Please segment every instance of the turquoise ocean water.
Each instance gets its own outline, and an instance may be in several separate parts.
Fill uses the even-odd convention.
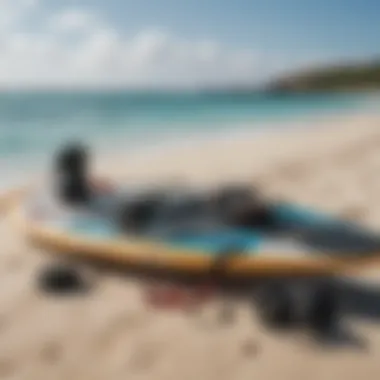
[[[269,125],[277,125],[280,129],[286,122],[301,118],[307,127],[307,117],[357,111],[366,107],[374,110],[380,98],[378,95],[334,95],[330,94],[285,96],[259,93],[243,94],[220,93],[216,94],[196,93],[124,93],[0,93],[0,169],[3,174],[2,184],[18,167],[19,174],[44,161],[63,144],[72,140],[82,140],[97,149],[139,150],[165,143],[173,138],[185,139],[189,135],[206,136],[240,129],[263,130]]]

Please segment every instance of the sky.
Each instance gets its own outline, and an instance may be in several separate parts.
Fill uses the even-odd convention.
[[[380,56],[380,46],[377,39],[380,34],[380,24],[377,19],[380,12],[380,0],[156,0],[0,0],[0,87],[91,87],[144,88],[148,87],[191,88],[214,86],[254,85],[287,71],[295,71],[301,68],[350,60],[372,59]]]

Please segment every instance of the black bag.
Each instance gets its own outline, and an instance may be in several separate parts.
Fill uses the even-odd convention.
[[[88,202],[90,198],[90,188],[87,176],[87,163],[88,159],[86,149],[79,145],[73,145],[63,150],[56,159],[56,181],[58,196],[65,204],[72,205],[83,204]]]

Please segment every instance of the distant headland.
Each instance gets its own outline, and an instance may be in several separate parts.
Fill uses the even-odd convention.
[[[329,66],[322,67],[315,69],[311,69],[281,77],[271,81],[266,87],[266,91],[277,93],[288,92],[297,93],[320,92],[329,92],[333,91],[340,92],[380,90],[380,59],[372,62]]]

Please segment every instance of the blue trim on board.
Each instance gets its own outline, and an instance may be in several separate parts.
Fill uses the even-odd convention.
[[[168,242],[169,242],[175,246],[183,248],[199,250],[209,253],[210,255],[214,255],[224,250],[229,249],[254,252],[252,251],[258,251],[262,238],[259,234],[242,230],[229,230],[225,231],[217,232],[201,236],[202,235],[196,235],[188,234],[171,238]]]
[[[262,243],[271,243],[271,237],[270,232],[266,233],[258,228],[254,231],[248,231],[244,229],[232,229],[228,228],[224,230],[201,233],[188,231],[190,232],[171,234],[168,236],[152,236],[146,235],[144,239],[149,239],[164,242],[179,249],[189,249],[198,250],[210,255],[214,255],[221,251],[228,249],[241,250],[248,251],[252,254],[259,254]],[[280,226],[280,232],[282,227],[299,228],[304,228],[319,231],[328,230],[335,236],[357,236],[361,239],[371,239],[371,233],[361,228],[320,213],[301,207],[290,204],[279,204],[273,208],[274,215]],[[62,226],[67,232],[95,240],[114,239],[122,237],[121,233],[115,224],[110,220],[98,216],[92,215],[81,216],[77,215],[72,219],[65,222]]]

